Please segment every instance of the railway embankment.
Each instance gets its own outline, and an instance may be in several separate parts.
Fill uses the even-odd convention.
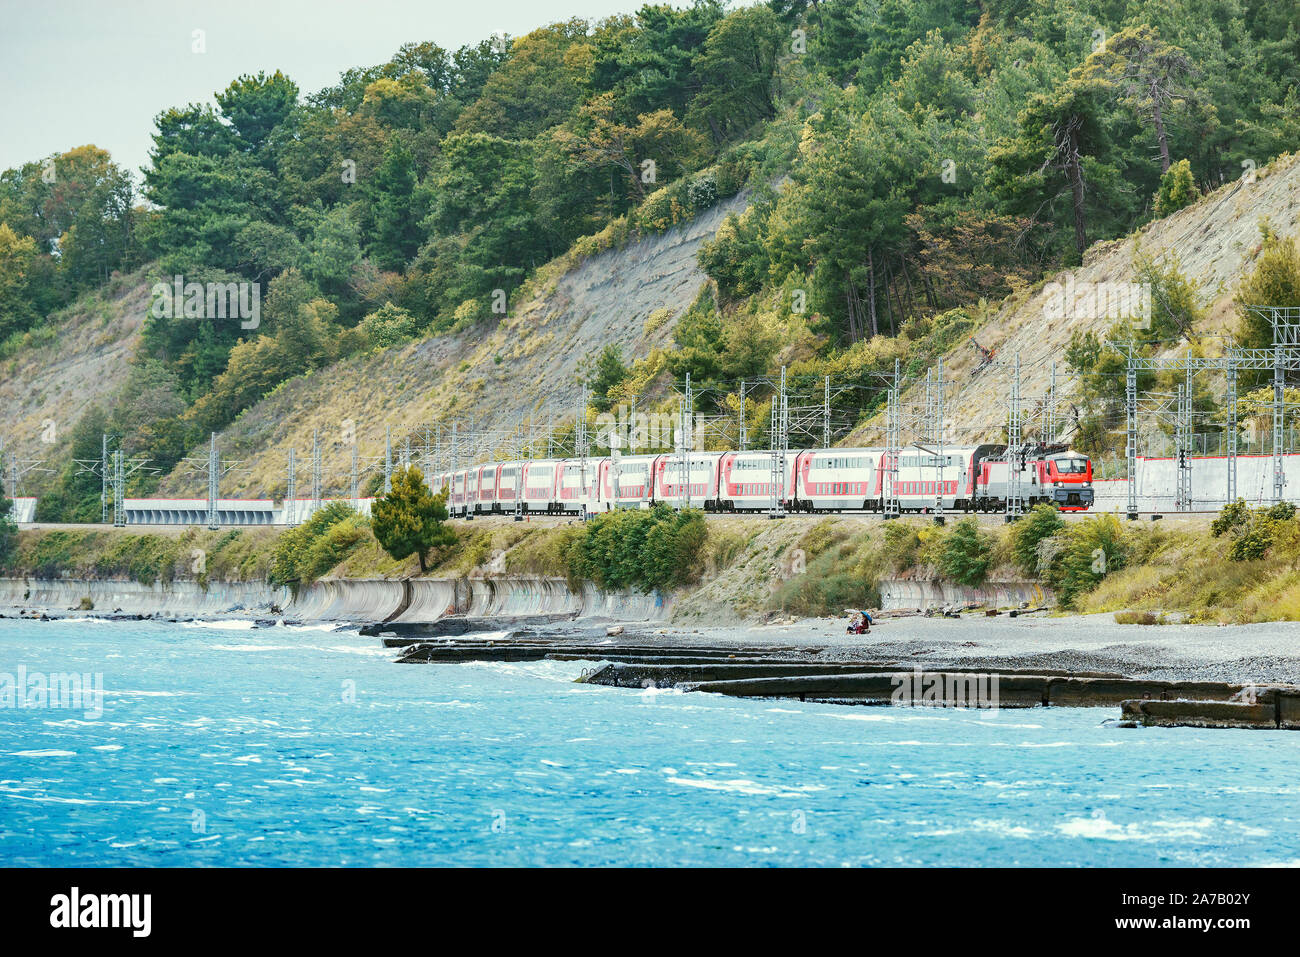
[[[286,573],[283,546],[291,533],[276,528],[156,530],[87,528],[23,529],[16,552],[0,571],[9,582],[0,597],[7,608],[41,605],[60,611],[81,606],[170,615],[224,613],[271,614],[270,608],[305,619],[356,623],[437,621],[449,614],[488,617],[593,616],[632,621],[667,620],[678,626],[750,625],[775,619],[840,618],[850,609],[978,615],[1038,608],[1049,614],[1105,612],[1126,623],[1154,626],[1300,620],[1300,522],[1292,515],[1245,511],[1215,525],[1207,515],[1130,523],[1105,514],[1061,521],[1056,514],[1037,510],[1013,525],[952,518],[940,527],[921,515],[888,522],[869,515],[793,515],[777,522],[758,516],[717,517],[685,526],[692,534],[654,557],[618,530],[572,520],[523,522],[495,519],[453,523],[458,538],[421,572],[414,558],[396,562],[382,551],[364,520],[355,517],[309,541],[293,540],[294,554],[304,557]]]

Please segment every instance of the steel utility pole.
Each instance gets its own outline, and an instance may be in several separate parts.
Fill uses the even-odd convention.
[[[384,483],[383,487],[385,496],[391,493],[391,482],[393,467],[391,433],[391,426],[386,426],[384,470]]]
[[[944,399],[943,358],[938,358],[935,386],[933,432],[933,439],[936,449],[937,478],[934,522],[939,525],[945,524],[944,483],[946,458],[943,446],[944,416]]]
[[[901,387],[900,360],[894,359],[893,383],[887,394],[886,461],[885,466],[882,512],[885,520],[901,517],[901,504],[898,493],[898,478],[901,453],[900,393]]]
[[[1006,456],[1008,471],[1008,490],[1005,521],[1014,522],[1023,516],[1023,499],[1021,483],[1021,465],[1023,460],[1020,383],[1020,355],[1018,351],[1014,357],[1010,397],[1010,411],[1008,427],[1008,443]]]
[[[296,451],[292,446],[288,451],[286,494],[283,519],[286,526],[294,528],[297,524],[296,483]]]
[[[208,463],[208,526],[210,530],[216,530],[220,527],[219,495],[220,461],[215,439],[215,431],[210,436],[210,445]]]
[[[679,401],[679,411],[680,417],[678,443],[679,447],[679,493],[680,507],[684,509],[690,506],[690,449],[691,441],[690,428],[691,424],[692,394],[691,376],[689,370],[686,374],[685,391]]]
[[[311,514],[314,515],[322,506],[322,475],[321,452],[319,442],[319,430],[313,430],[312,461],[312,485]]]
[[[772,434],[771,491],[770,519],[784,518],[786,514],[784,499],[786,463],[786,454],[788,449],[789,409],[786,385],[786,368],[783,364],[781,368],[779,391],[773,398],[771,430]]]

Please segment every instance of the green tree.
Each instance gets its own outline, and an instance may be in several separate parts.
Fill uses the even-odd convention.
[[[942,573],[949,579],[964,585],[976,587],[984,582],[991,563],[991,544],[987,535],[981,532],[977,520],[973,518],[967,518],[957,523],[943,542],[939,563]]]
[[[265,145],[275,128],[285,121],[297,103],[298,87],[278,70],[273,74],[242,75],[215,97],[223,116],[229,123],[235,135],[238,146],[247,152],[255,153]]]
[[[1154,200],[1154,211],[1159,216],[1166,216],[1193,203],[1199,196],[1188,159],[1182,159],[1167,169],[1161,178],[1160,185]]]
[[[622,359],[620,351],[616,345],[611,343],[606,345],[595,361],[587,382],[591,395],[591,406],[598,412],[607,412],[612,404],[609,395],[610,391],[623,382],[627,377],[629,371]]]
[[[1158,147],[1162,174],[1169,172],[1171,161],[1166,125],[1171,105],[1188,98],[1187,82],[1195,71],[1191,59],[1184,50],[1163,40],[1157,31],[1148,24],[1130,26],[1107,38],[1083,67],[1083,76],[1098,78],[1112,86],[1120,97],[1139,115],[1150,119]]]
[[[372,347],[385,348],[411,340],[420,332],[418,320],[406,310],[386,302],[381,308],[367,315],[360,324],[360,329]]]
[[[421,573],[428,571],[427,559],[431,551],[449,546],[456,541],[455,532],[444,524],[448,516],[446,504],[448,490],[444,488],[436,494],[430,491],[420,470],[413,465],[393,473],[390,493],[374,500],[371,510],[373,533],[380,544],[394,559],[401,560],[413,554],[418,555]]]
[[[776,114],[776,66],[779,49],[789,35],[770,8],[759,5],[736,9],[714,25],[694,66],[701,78],[701,89],[691,105],[691,117],[695,123],[711,132],[716,143],[721,144],[759,121],[773,118]]]
[[[1119,166],[1114,155],[1113,144],[1105,122],[1106,87],[1098,81],[1074,77],[1050,93],[1034,95],[1020,116],[1018,135],[999,144],[991,155],[993,189],[1015,212],[1035,216],[1041,209],[1054,207],[1060,197],[1068,196],[1066,221],[1072,225],[1075,251],[1078,258],[1088,249],[1089,218],[1109,210],[1122,214],[1127,203],[1118,202]]]
[[[415,206],[416,180],[413,157],[400,137],[395,137],[386,152],[382,162],[370,181],[374,225],[368,251],[383,269],[402,269],[417,251],[422,238],[420,227],[421,215]]]

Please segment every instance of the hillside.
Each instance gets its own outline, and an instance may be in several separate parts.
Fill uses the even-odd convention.
[[[62,312],[50,325],[31,337],[32,343],[0,362],[0,407],[5,411],[0,428],[7,449],[21,458],[46,460],[48,464],[57,464],[60,453],[66,453],[66,439],[91,407],[113,402],[129,377],[131,362],[139,348],[148,305],[150,282],[143,270],[118,278],[96,294],[88,295]],[[47,421],[55,425],[52,436],[47,429]]]
[[[245,469],[231,475],[223,486],[223,495],[283,494],[288,447],[296,447],[299,464],[307,464],[314,430],[320,430],[325,487],[331,494],[346,494],[350,479],[351,447],[343,441],[346,423],[353,422],[362,457],[383,456],[386,426],[392,426],[395,443],[408,432],[440,421],[447,430],[454,418],[464,429],[510,432],[521,425],[573,422],[580,395],[579,365],[611,343],[629,357],[640,357],[669,341],[678,316],[693,302],[707,280],[697,261],[698,249],[728,214],[744,208],[743,195],[721,202],[684,225],[596,255],[552,281],[490,330],[480,326],[355,358],[288,383],[244,413],[217,438],[225,457],[241,460]],[[178,472],[161,483],[163,494],[194,494],[194,477]]]
[[[461,461],[512,452],[523,438],[571,450],[574,421],[626,403],[665,413],[687,377],[714,448],[733,442],[743,413],[752,447],[767,444],[774,379],[788,370],[799,445],[822,440],[822,387],[830,380],[832,441],[878,442],[884,379],[901,359],[907,378],[905,432],[924,435],[922,380],[940,355],[946,358],[948,440],[997,438],[1003,424],[1008,360],[1019,351],[1029,436],[1053,360],[1079,448],[1099,457],[1115,447],[1117,413],[1117,317],[1049,319],[1040,296],[1051,277],[1078,283],[1143,281],[1178,297],[1177,313],[1161,304],[1146,352],[1259,345],[1231,296],[1246,282],[1271,305],[1300,305],[1296,220],[1300,20],[1253,0],[1117,5],[1100,0],[950,3],[945,0],[778,0],[737,4],[700,0],[601,19],[568,18],[455,49],[412,40],[381,63],[340,67],[337,84],[307,91],[278,69],[234,78],[208,102],[172,106],[154,117],[150,160],[140,181],[98,146],[80,146],[0,172],[0,381],[10,448],[54,469],[23,480],[42,522],[89,522],[100,516],[100,481],[72,463],[98,457],[101,431],[152,468],[132,473],[127,495],[202,495],[205,478],[188,462],[218,434],[225,495],[282,496],[289,450],[299,455],[298,489],[309,489],[312,433],[321,435],[325,495],[346,493],[355,438],[370,487],[388,426],[396,440],[457,426]],[[184,283],[184,310],[149,300],[153,274]],[[1223,429],[1209,376],[1197,396],[1198,429]],[[1146,376],[1143,394],[1172,391],[1168,377]],[[1001,360],[981,370],[972,336]],[[228,315],[227,293],[257,315]]]
[[[982,355],[965,339],[945,353],[946,407],[949,440],[971,442],[998,440],[1006,424],[1012,360],[1019,352],[1023,408],[1029,435],[1035,434],[1049,387],[1052,361],[1057,363],[1058,407],[1064,415],[1078,396],[1080,380],[1070,377],[1064,355],[1074,333],[1090,331],[1104,337],[1116,321],[1113,317],[1078,314],[1054,321],[1044,316],[1044,283],[1126,283],[1138,281],[1134,260],[1136,252],[1178,268],[1194,285],[1204,318],[1192,328],[1193,338],[1231,337],[1238,319],[1232,300],[1241,279],[1248,274],[1261,248],[1261,227],[1265,222],[1279,237],[1300,239],[1300,154],[1290,154],[1258,172],[1254,184],[1236,180],[1170,216],[1148,223],[1131,236],[1091,246],[1081,267],[1062,271],[994,307],[972,335],[980,345],[997,353],[996,363],[982,366]],[[877,418],[856,432],[847,442],[883,442],[883,419]],[[903,402],[919,415],[924,403],[924,382],[916,382],[905,390]],[[1161,354],[1180,354],[1186,350],[1186,343],[1166,344]],[[1223,338],[1208,347],[1221,354]]]

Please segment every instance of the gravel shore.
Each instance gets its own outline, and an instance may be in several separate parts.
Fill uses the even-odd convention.
[[[827,648],[823,656],[881,662],[904,662],[931,669],[946,665],[1033,668],[1062,672],[1081,670],[1108,671],[1151,678],[1238,681],[1300,681],[1300,621],[1220,626],[1190,625],[1119,625],[1107,614],[1089,616],[989,618],[966,615],[958,619],[914,617],[885,618],[867,636],[847,635],[845,619],[805,619],[792,624],[717,626],[628,625],[626,635],[673,644],[759,645],[764,644]]]

